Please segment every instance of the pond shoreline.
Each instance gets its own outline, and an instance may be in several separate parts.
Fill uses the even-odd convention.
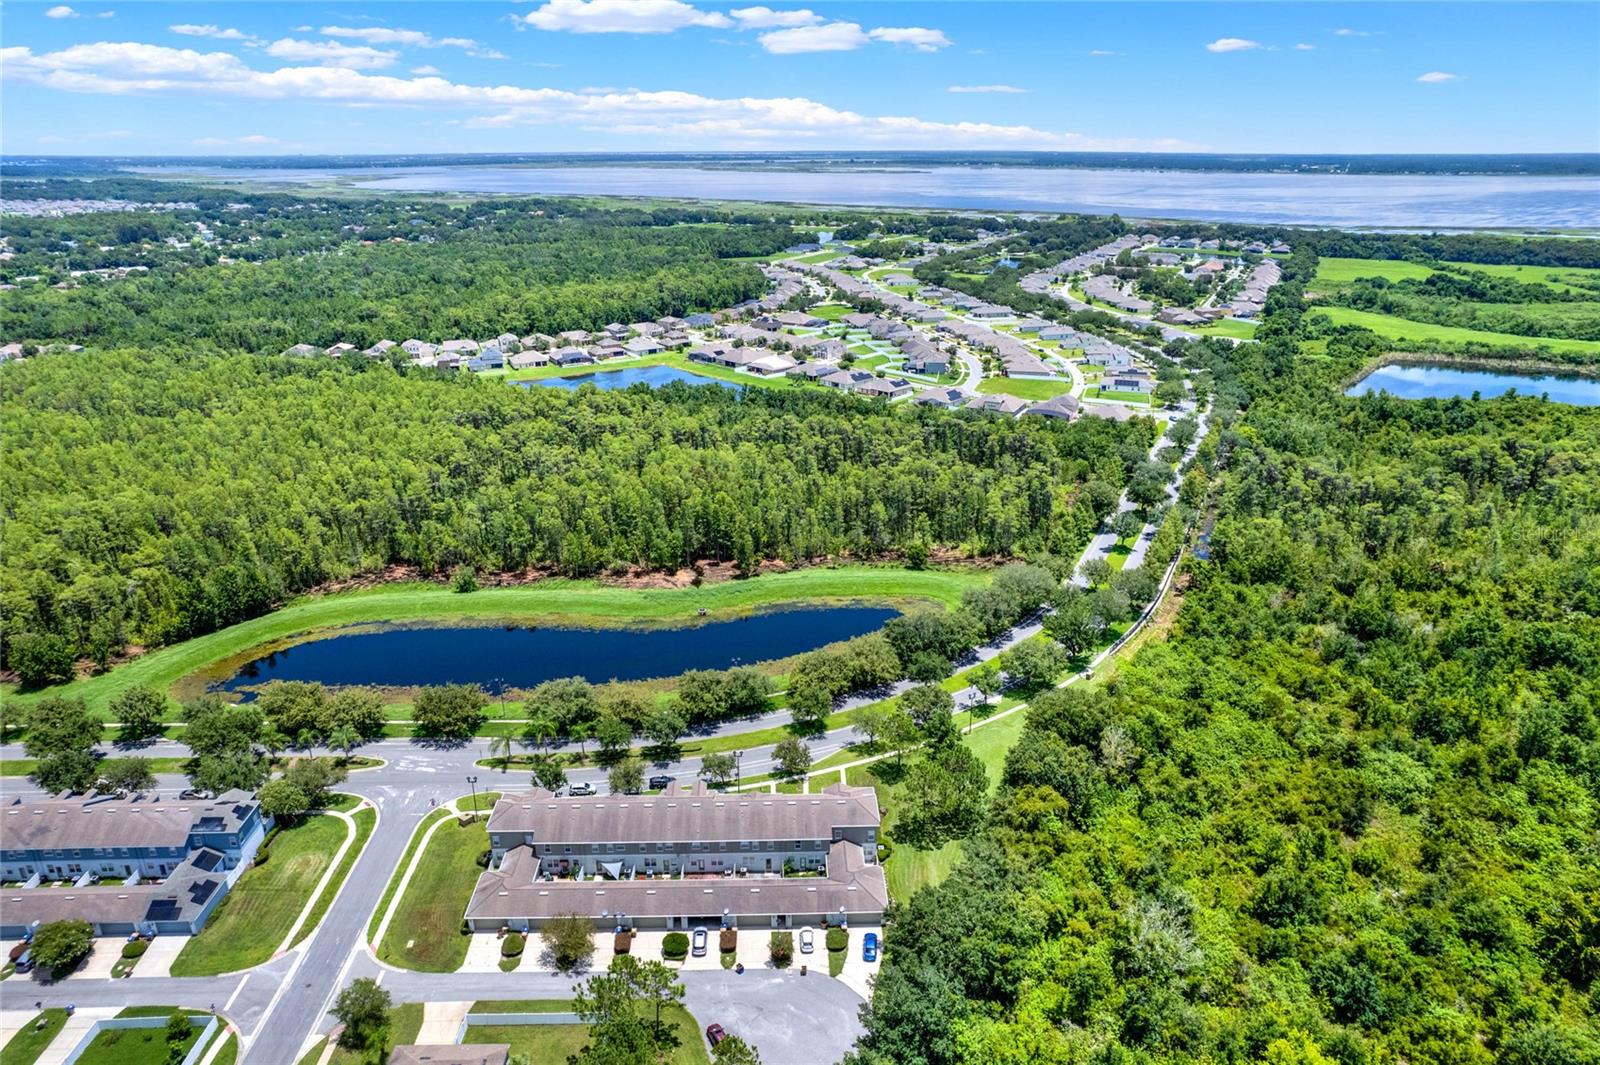
[[[1479,374],[1503,380],[1506,388],[1491,394],[1485,387],[1478,398],[1484,400],[1504,398],[1514,390],[1517,398],[1544,398],[1548,393],[1548,382],[1540,379],[1549,378],[1581,385],[1600,382],[1600,365],[1577,366],[1534,359],[1499,360],[1445,355],[1446,354],[1388,353],[1365,365],[1339,383],[1339,394],[1345,398],[1360,398],[1381,393],[1405,400],[1471,398],[1469,394],[1426,396],[1403,395],[1380,387],[1357,391],[1364,382],[1390,368],[1432,370],[1465,374]],[[1550,396],[1548,401],[1576,407],[1600,405],[1600,398],[1589,404],[1578,399]],[[1525,390],[1519,381],[1528,382]]]

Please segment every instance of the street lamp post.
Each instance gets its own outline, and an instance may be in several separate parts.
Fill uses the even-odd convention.
[[[466,779],[472,790],[472,803],[473,819],[475,823],[477,813],[476,798],[476,784],[479,778],[475,775],[469,775]]]
[[[741,790],[742,780],[742,756],[744,752],[740,749],[733,752],[736,762],[736,792]]]

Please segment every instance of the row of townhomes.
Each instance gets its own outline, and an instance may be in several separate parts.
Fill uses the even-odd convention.
[[[591,919],[598,928],[797,927],[809,924],[881,921],[888,899],[886,880],[876,856],[881,817],[874,789],[837,784],[815,794],[715,794],[702,783],[689,790],[649,797],[629,796],[559,797],[542,789],[500,798],[489,819],[490,867],[481,877],[464,916],[475,931],[536,929],[553,916],[576,913]]]
[[[209,801],[171,801],[137,794],[123,797],[93,793],[26,802],[19,798],[0,808],[0,938],[20,938],[42,924],[69,918],[90,921],[97,935],[192,934],[198,930],[252,860],[270,824],[249,792],[231,791]]]

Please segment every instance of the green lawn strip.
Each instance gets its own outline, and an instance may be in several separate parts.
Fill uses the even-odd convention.
[[[92,709],[104,707],[115,694],[131,686],[149,686],[164,690],[184,677],[242,655],[289,644],[295,638],[336,626],[416,620],[549,623],[611,625],[641,622],[688,623],[703,621],[698,612],[704,608],[709,618],[736,617],[758,608],[782,603],[879,599],[932,600],[954,607],[965,590],[985,583],[989,575],[973,568],[910,570],[897,566],[851,566],[813,568],[680,589],[635,589],[589,581],[554,579],[517,587],[484,589],[466,596],[434,583],[399,584],[330,596],[302,598],[271,614],[144,655],[107,673],[25,696],[10,696],[14,704],[24,705],[46,694],[85,699]]]
[[[1222,318],[1205,325],[1185,327],[1191,331],[1206,336],[1221,336],[1239,339],[1253,339],[1256,329],[1256,323],[1234,318]]]
[[[1067,380],[1042,380],[1002,377],[986,377],[978,384],[978,392],[988,394],[1003,394],[1030,401],[1042,401],[1069,392],[1073,384]]]
[[[298,944],[314,931],[327,911],[375,828],[377,820],[377,810],[369,807],[351,814],[356,826],[356,834],[340,863],[292,942],[291,947]]]
[[[225,1042],[213,1060],[212,1065],[235,1065],[239,1049],[237,1037],[232,1032],[224,1034]]]
[[[489,1013],[559,1013],[572,1012],[574,1007],[573,999],[537,999],[535,1000],[480,1000],[473,1003],[469,1012],[478,1014]]]
[[[489,848],[485,824],[481,819],[464,826],[452,818],[434,832],[399,903],[384,939],[378,949],[379,959],[389,964],[425,972],[454,972],[465,960],[470,938],[459,933],[460,922],[482,869],[477,860]]]
[[[848,951],[828,951],[828,970],[830,977],[838,977],[842,972]]]
[[[563,1025],[469,1026],[462,1042],[470,1044],[509,1044],[512,1061],[525,1061],[530,1065],[565,1065],[569,1057],[576,1055],[589,1041],[589,1027],[582,1024]],[[694,1017],[681,1005],[669,1005],[663,1011],[663,1020],[672,1026],[679,1043],[660,1060],[667,1065],[709,1065],[710,1060]]]
[[[1537,354],[1541,349],[1561,353],[1600,354],[1600,341],[1545,337],[1529,337],[1453,326],[1435,325],[1352,308],[1314,305],[1310,308],[1310,318],[1325,317],[1334,325],[1358,325],[1396,341],[1409,344],[1466,344],[1473,343]]]
[[[451,815],[448,810],[442,808],[432,811],[424,817],[413,834],[404,853],[396,866],[386,887],[369,921],[366,936],[369,943],[376,934],[379,925],[416,850],[427,830],[431,825]]]
[[[146,1029],[105,1029],[100,1032],[77,1060],[84,1065],[168,1065],[168,1047],[163,1026]],[[181,1011],[172,1007],[132,1007],[119,1012],[118,1017],[169,1017]],[[184,1047],[186,1051],[194,1045],[204,1028],[203,1022],[193,1027]],[[181,1010],[185,1016],[206,1018],[203,1011]],[[4,1065],[12,1065],[8,1056]]]
[[[37,766],[36,760],[22,758],[18,759],[8,759],[0,763],[0,777],[22,777],[31,775]],[[184,759],[176,758],[151,758],[151,771],[158,774],[173,774],[181,772]],[[119,751],[111,757],[124,757]]]
[[[1128,404],[1149,406],[1150,402],[1150,396],[1144,393],[1129,391],[1105,389],[1095,386],[1087,387],[1083,395],[1085,399],[1099,399],[1120,401]]]
[[[268,961],[306,903],[346,836],[345,821],[329,815],[318,815],[277,833],[269,846],[266,860],[247,870],[211,915],[201,933],[191,937],[173,963],[171,974],[176,977],[207,976],[238,971]]]
[[[41,1055],[63,1028],[68,1016],[65,1008],[49,1008],[42,1011],[26,1025],[15,1033],[0,1051],[0,1062],[4,1065],[32,1065]],[[36,1027],[40,1018],[45,1022],[43,1028]]]
[[[1120,570],[1124,568],[1131,553],[1136,538],[1121,538],[1107,552],[1107,561],[1113,569]]]

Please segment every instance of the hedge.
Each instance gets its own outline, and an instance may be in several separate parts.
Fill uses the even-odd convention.
[[[670,960],[682,960],[687,957],[689,949],[689,937],[683,932],[670,932],[664,937],[662,950],[664,958]]]
[[[719,945],[721,953],[728,953],[737,950],[737,930],[732,928],[726,928],[721,930],[719,938]]]
[[[523,934],[512,932],[505,936],[502,941],[501,952],[502,956],[508,958],[520,956],[525,948],[525,940]]]
[[[771,933],[770,946],[770,955],[775,968],[786,968],[792,960],[794,951],[793,936],[792,932],[786,931],[775,931]]]
[[[848,949],[848,932],[842,928],[830,928],[826,934],[826,949],[832,952],[844,951]]]
[[[148,940],[138,939],[126,943],[121,950],[121,957],[126,960],[131,960],[139,958],[147,951],[149,944]]]

